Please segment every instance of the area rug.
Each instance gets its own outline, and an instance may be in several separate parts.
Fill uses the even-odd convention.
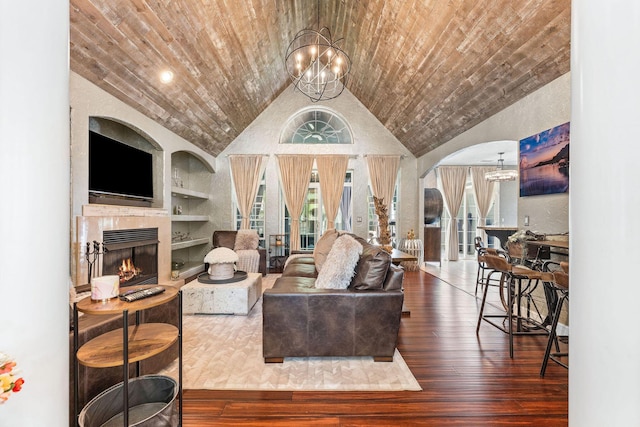
[[[350,391],[378,391],[421,390],[420,386],[398,351],[394,355],[393,362],[374,362],[372,357],[286,358],[282,364],[265,364],[262,357],[262,301],[260,298],[248,316],[220,315],[185,315],[183,321],[183,388],[187,389],[311,391],[325,390]],[[177,378],[177,360],[161,373]]]

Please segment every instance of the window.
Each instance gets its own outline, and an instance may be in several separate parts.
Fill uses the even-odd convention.
[[[317,170],[313,170],[311,176],[305,202],[300,219],[300,226],[301,250],[313,250],[323,230],[326,230],[328,222],[323,208],[322,197],[320,189],[319,176]],[[335,229],[351,231],[351,219],[352,181],[353,171],[347,170],[345,176],[342,199],[335,222]],[[284,229],[287,234],[290,230],[290,217],[289,212],[283,200],[285,216],[284,220],[285,224]]]
[[[264,232],[265,230],[265,201],[266,187],[265,176],[263,173],[256,196],[250,215],[250,229],[254,229],[257,230],[259,237],[259,246],[265,248],[266,248]],[[238,208],[236,199],[233,197],[233,207],[235,214],[236,229],[240,229],[242,219]]]
[[[462,202],[457,214],[456,219],[458,223],[458,252],[461,258],[476,256],[474,241],[476,234],[476,228],[478,224],[478,212],[470,173],[468,173],[465,187],[465,191]],[[444,209],[442,217],[441,238],[444,243],[443,248],[448,244],[447,235],[451,219],[447,209]],[[496,224],[496,217],[499,216],[495,200],[498,199],[499,186],[495,186],[495,190],[494,200],[487,216],[487,225]],[[499,244],[494,241],[493,237],[489,237],[488,242],[484,242],[490,247],[495,247]],[[441,182],[438,182],[439,187]]]
[[[346,122],[340,117],[329,109],[316,107],[316,108],[304,110],[291,118],[281,133],[280,143],[285,144],[352,144],[351,131]]]

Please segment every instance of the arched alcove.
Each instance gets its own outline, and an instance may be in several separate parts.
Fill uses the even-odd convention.
[[[163,207],[163,185],[164,163],[161,146],[148,135],[134,126],[114,118],[89,116],[89,145],[88,149],[89,159],[89,203],[150,207]]]
[[[503,153],[504,163],[505,167],[512,167],[518,165],[518,141],[512,140],[502,140],[498,141],[491,141],[483,142],[460,149],[444,157],[422,175],[426,176],[439,166],[496,166],[499,157],[499,153]]]
[[[171,246],[172,268],[172,274],[184,278],[189,277],[203,270],[204,264],[204,258],[210,249],[213,229],[211,220],[211,216],[213,200],[211,195],[213,167],[200,156],[190,150],[182,150],[171,153],[171,218],[172,242]]]

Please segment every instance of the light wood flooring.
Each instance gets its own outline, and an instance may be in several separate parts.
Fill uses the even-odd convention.
[[[405,306],[412,313],[402,319],[398,348],[423,389],[419,392],[244,392],[185,390],[183,425],[187,427],[226,426],[475,426],[561,426],[568,424],[568,370],[550,362],[545,378],[538,377],[546,340],[544,336],[515,336],[515,358],[510,360],[508,352],[508,335],[484,322],[477,337],[475,331],[480,301],[474,295],[475,261],[428,265],[427,270],[439,275],[443,280],[422,271],[405,273]]]

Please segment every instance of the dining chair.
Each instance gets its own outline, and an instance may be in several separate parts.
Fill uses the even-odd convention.
[[[475,294],[476,296],[479,288],[482,293],[483,286],[488,285],[500,286],[500,279],[494,279],[490,277],[489,273],[491,270],[487,265],[484,259],[484,255],[487,254],[502,256],[506,257],[508,260],[508,256],[505,251],[486,247],[481,237],[477,236],[474,241],[478,265],[475,290]],[[503,305],[507,303],[503,303]]]
[[[499,274],[506,287],[507,300],[506,305],[506,314],[484,314],[489,286],[485,285],[475,334],[479,334],[480,326],[483,320],[509,335],[509,354],[512,359],[514,352],[513,339],[514,335],[534,335],[547,334],[546,329],[534,324],[531,320],[528,307],[525,315],[523,315],[521,303],[523,294],[526,296],[532,282],[536,282],[543,278],[543,273],[524,266],[511,264],[506,257],[487,253],[482,258],[490,270],[488,277]],[[492,319],[502,319],[502,324],[498,323]],[[523,289],[523,281],[527,282]]]
[[[560,262],[561,269],[552,272],[552,279],[546,283],[551,289],[557,293],[559,297],[552,313],[552,320],[550,328],[548,340],[540,372],[540,377],[544,377],[549,359],[560,365],[568,369],[568,363],[562,359],[568,357],[568,352],[561,352],[558,340],[557,328],[562,309],[565,302],[569,300],[569,265],[565,262]],[[556,351],[552,353],[551,351],[554,344]]]
[[[477,236],[474,240],[475,247],[478,266],[476,279],[475,294],[476,296],[478,291],[478,286],[482,290],[488,273],[488,269],[485,261],[483,255],[487,252],[487,248],[485,246],[481,237]]]

